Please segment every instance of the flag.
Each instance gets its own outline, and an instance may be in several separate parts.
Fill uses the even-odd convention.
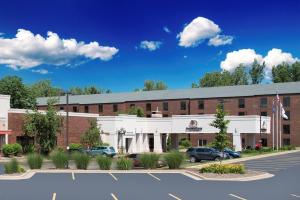
[[[286,119],[287,121],[288,117],[285,112],[283,105],[280,103],[281,111],[281,116],[285,119]]]

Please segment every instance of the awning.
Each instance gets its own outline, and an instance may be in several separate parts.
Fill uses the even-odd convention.
[[[0,130],[0,135],[11,134],[12,132],[12,130]]]

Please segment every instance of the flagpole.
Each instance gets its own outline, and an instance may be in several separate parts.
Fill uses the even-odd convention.
[[[280,112],[279,110],[280,114],[280,118],[279,131],[280,129],[279,134],[280,132],[279,136],[280,140],[279,138],[279,146],[281,149],[282,145],[282,105],[280,102]]]
[[[274,103],[275,99],[273,99],[273,103],[272,114],[272,146],[274,151],[275,149],[275,140],[274,142],[275,138],[274,135],[275,137],[275,104]]]
[[[278,110],[279,104],[278,106],[279,103],[277,102],[279,102],[277,98],[276,105],[276,150],[278,150],[279,140],[279,108]]]

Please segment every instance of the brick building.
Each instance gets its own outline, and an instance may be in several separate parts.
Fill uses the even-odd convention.
[[[219,87],[172,90],[150,91],[140,92],[118,93],[87,95],[74,95],[69,97],[69,112],[78,112],[98,114],[104,116],[111,116],[126,112],[132,107],[141,107],[146,115],[146,117],[151,117],[152,111],[157,109],[162,112],[162,117],[170,117],[173,115],[191,115],[214,114],[217,103],[222,103],[229,115],[236,115],[240,116],[249,115],[269,116],[272,117],[273,99],[278,95],[289,119],[282,121],[281,132],[282,130],[282,144],[286,146],[290,144],[300,146],[300,82],[291,82],[287,83],[265,84],[255,85],[233,86]],[[214,135],[202,133],[189,135],[189,139],[192,141],[193,145],[203,145],[207,144],[213,140]],[[256,143],[261,139],[262,144],[266,146],[271,146],[273,141],[271,134],[261,134],[256,139]],[[60,96],[57,109],[64,111],[67,109],[65,96]],[[42,110],[46,108],[47,98],[38,98],[38,107]],[[245,138],[242,138],[242,143],[245,143]]]

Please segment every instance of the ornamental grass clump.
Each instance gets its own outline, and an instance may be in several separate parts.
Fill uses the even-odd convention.
[[[184,159],[184,158],[183,154],[177,151],[171,151],[170,153],[166,154],[164,158],[170,170],[171,169],[179,169]]]
[[[140,156],[139,160],[142,166],[146,169],[153,169],[157,168],[159,159],[160,156],[158,154],[152,153],[145,153]]]
[[[97,162],[100,169],[103,170],[110,170],[111,168],[112,162],[112,158],[110,157],[106,157],[108,156],[99,155],[101,156],[97,156],[96,159]]]
[[[57,169],[65,169],[68,165],[68,155],[61,150],[54,150],[50,155],[50,157],[53,163]]]
[[[213,164],[209,165],[200,169],[200,173],[208,173],[225,174],[244,174],[245,172],[245,168],[243,164]]]
[[[13,159],[8,163],[4,165],[5,172],[6,174],[21,173],[25,172],[25,170],[21,167],[20,167],[18,162],[15,158]]]
[[[32,154],[28,154],[27,158],[27,162],[31,170],[32,169],[41,169],[43,161],[43,157],[39,154],[35,153],[30,153]]]
[[[73,159],[75,163],[77,169],[82,169],[86,170],[90,161],[90,159],[89,155],[82,153],[74,153],[72,156]]]
[[[122,170],[128,170],[132,169],[133,165],[133,161],[130,159],[123,157],[122,157],[118,159],[117,162],[117,169]]]

